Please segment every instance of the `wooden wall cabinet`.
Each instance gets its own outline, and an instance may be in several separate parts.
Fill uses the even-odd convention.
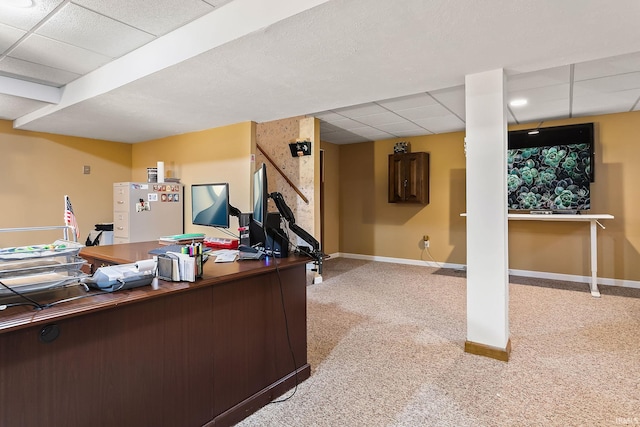
[[[388,203],[402,203],[425,204],[429,204],[429,154],[424,152],[417,152],[415,153],[396,153],[389,155],[389,170]]]

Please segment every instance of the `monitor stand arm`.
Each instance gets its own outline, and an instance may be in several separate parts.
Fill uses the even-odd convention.
[[[230,204],[229,205],[229,212],[230,216],[240,217],[241,211],[237,208]]]
[[[295,223],[295,219],[292,211],[286,203],[281,193],[277,192],[269,193],[269,196],[274,202],[282,218],[284,218],[288,223],[290,230],[311,246],[311,252],[306,254],[315,260],[314,261],[317,267],[318,274],[322,275],[322,262],[325,256],[320,249],[320,243],[309,233]],[[302,251],[301,252],[306,253],[306,251]]]

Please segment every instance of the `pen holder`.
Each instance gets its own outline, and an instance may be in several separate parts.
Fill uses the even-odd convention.
[[[201,253],[199,253],[194,255],[195,259],[195,277],[198,278],[202,278],[203,276],[203,257]]]

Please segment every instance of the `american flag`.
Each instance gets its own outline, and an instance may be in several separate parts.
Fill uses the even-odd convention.
[[[64,221],[66,225],[74,227],[74,229],[76,236],[76,241],[79,241],[80,235],[79,228],[76,219],[69,197],[65,194],[65,208]]]

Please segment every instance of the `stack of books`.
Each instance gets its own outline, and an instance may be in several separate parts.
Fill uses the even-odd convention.
[[[205,238],[205,233],[184,233],[186,234],[181,234],[169,236],[163,236],[159,238],[159,243],[165,245],[172,245],[174,244],[185,245],[193,243],[202,243]]]

